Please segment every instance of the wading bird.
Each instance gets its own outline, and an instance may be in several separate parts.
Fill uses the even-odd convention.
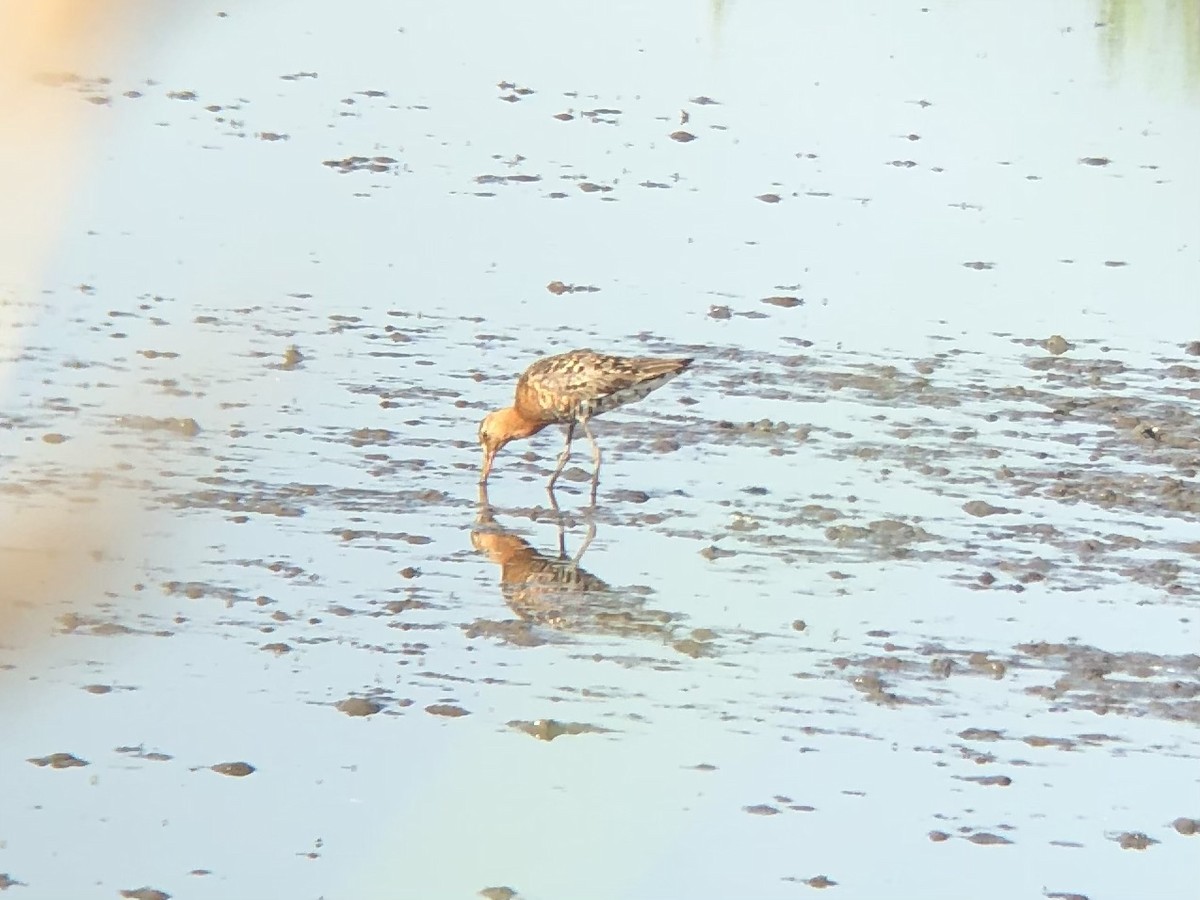
[[[626,357],[597,354],[588,348],[539,359],[523,373],[518,381],[513,406],[492,412],[483,419],[478,434],[484,454],[480,483],[485,484],[491,471],[496,453],[510,441],[531,436],[551,424],[565,424],[565,443],[546,487],[551,491],[569,458],[575,426],[580,425],[592,444],[594,469],[592,483],[592,499],[596,495],[601,457],[599,448],[589,426],[590,419],[615,408],[639,400],[688,368],[694,360],[689,358]]]

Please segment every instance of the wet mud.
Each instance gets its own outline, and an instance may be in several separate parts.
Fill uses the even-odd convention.
[[[473,422],[504,390],[509,374],[442,368],[434,387],[346,382],[345,390],[380,398],[373,424],[351,427],[286,413],[269,433],[252,426],[247,404],[230,425],[199,429],[190,416],[129,413],[96,429],[116,440],[143,433],[145,458],[180,474],[150,481],[119,463],[81,479],[47,461],[8,483],[65,497],[115,484],[180,522],[197,517],[213,530],[248,528],[255,539],[218,538],[226,549],[186,567],[140,564],[135,587],[58,613],[56,633],[75,640],[226,637],[320,680],[322,645],[393,660],[397,674],[341,685],[342,695],[320,701],[349,719],[402,721],[418,712],[453,729],[506,708],[492,696],[525,667],[517,660],[465,668],[463,655],[532,654],[587,668],[547,683],[575,717],[505,718],[496,725],[548,743],[583,736],[616,741],[657,714],[712,717],[716,729],[778,740],[877,742],[891,729],[864,709],[953,719],[954,732],[911,748],[946,767],[947,789],[1021,793],[1031,769],[1046,770],[1060,754],[1168,753],[1195,762],[1195,744],[1139,736],[1139,722],[1158,720],[1188,729],[1200,724],[1200,654],[1157,650],[1152,632],[1126,631],[1103,642],[1070,638],[1071,629],[1020,626],[1020,640],[992,637],[960,616],[997,616],[1010,623],[1076,595],[1093,605],[1155,610],[1188,624],[1200,589],[1195,380],[1182,348],[1163,347],[1152,363],[1124,361],[1119,348],[993,335],[989,353],[952,347],[921,358],[878,360],[803,343],[774,354],[715,343],[681,345],[644,333],[628,338],[631,348],[698,356],[666,404],[604,418],[597,428],[607,455],[598,501],[588,503],[589,469],[568,468],[554,503],[506,507],[474,492]],[[252,473],[243,464],[267,438],[285,436],[360,473],[357,485],[304,478],[284,464],[273,477]],[[492,491],[498,498],[541,501],[558,446],[545,440],[505,455]],[[982,847],[1021,843],[1020,819],[980,821],[967,810],[941,809],[929,843],[959,840]],[[1073,844],[1149,851],[1196,831],[1185,804],[1161,822],[1120,833],[1096,828]],[[694,559],[682,588],[653,565],[631,580],[621,546],[652,537]],[[781,679],[772,695],[751,688],[697,704],[652,683],[672,672],[698,683],[755,682]],[[305,367],[317,366],[323,341],[391,342],[382,326],[362,317],[353,329],[308,333]],[[405,345],[433,358],[464,323],[427,318]],[[822,803],[794,802],[786,792],[737,807],[755,819],[821,811]],[[41,436],[65,414],[51,409],[9,427]],[[187,747],[164,744],[165,752],[123,747],[132,758],[171,764]],[[875,595],[873,625],[831,611]],[[97,766],[70,752],[28,758],[39,767]],[[236,780],[254,774],[258,765],[236,760],[206,767]],[[619,688],[598,674],[613,666],[653,680]],[[783,479],[771,474],[771,463],[821,471],[819,479]],[[217,468],[211,475],[181,467],[195,450]],[[290,553],[276,528],[288,528],[311,549]],[[83,692],[102,697],[114,690],[93,677]],[[814,887],[834,887],[834,878],[788,876]],[[263,377],[301,376],[261,361]],[[713,489],[698,460],[724,472]],[[321,559],[332,552],[352,565],[331,570]],[[746,408],[770,414],[746,420],[732,415]],[[12,662],[6,675],[19,677],[31,664]]]

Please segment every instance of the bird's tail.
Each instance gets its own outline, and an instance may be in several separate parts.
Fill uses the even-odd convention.
[[[677,375],[688,369],[694,363],[694,358],[671,358],[647,357],[634,360],[636,370],[641,374],[643,380],[651,380],[659,378],[665,375]]]

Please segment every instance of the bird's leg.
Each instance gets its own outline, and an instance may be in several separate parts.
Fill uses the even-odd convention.
[[[593,436],[592,441],[594,453],[594,460],[595,468],[594,472],[589,506],[584,511],[587,524],[586,534],[578,550],[572,559],[573,564],[577,565],[585,552],[595,538],[597,529],[595,516],[596,512],[596,498],[598,482],[599,454],[598,448]],[[585,420],[584,427],[588,432],[589,437],[592,437]]]
[[[573,419],[567,426],[565,437],[565,444],[558,458],[556,467],[549,479],[547,487],[553,501],[553,492],[555,483],[569,459],[571,450],[571,445],[575,423]]]
[[[594,468],[591,489],[591,503],[594,508],[596,500],[599,474],[601,462],[601,455],[599,447],[587,421],[586,417],[581,422],[583,428],[591,443]]]
[[[566,548],[566,529],[564,519],[559,515],[557,523],[558,553],[558,559],[563,560],[568,559]]]
[[[565,540],[565,523],[563,515],[555,494],[552,488],[548,488],[548,496],[550,505],[554,513],[558,535],[559,559],[566,559]]]
[[[595,537],[596,533],[596,524],[593,516],[588,521],[588,527],[586,535],[582,543],[577,552],[572,559],[572,562],[577,565],[585,552]]]

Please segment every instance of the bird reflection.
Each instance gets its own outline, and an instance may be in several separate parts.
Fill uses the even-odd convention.
[[[578,550],[570,556],[566,548],[566,529],[562,515],[557,515],[557,555],[545,554],[534,548],[529,542],[498,523],[488,499],[486,486],[481,486],[476,524],[471,533],[472,546],[500,567],[500,587],[506,603],[519,620],[516,631],[499,623],[476,623],[476,633],[497,633],[515,643],[543,643],[528,631],[534,625],[584,634],[652,637],[667,643],[672,639],[672,614],[645,608],[643,598],[614,588],[582,567],[579,561],[595,536],[595,519],[589,515],[588,529]]]

